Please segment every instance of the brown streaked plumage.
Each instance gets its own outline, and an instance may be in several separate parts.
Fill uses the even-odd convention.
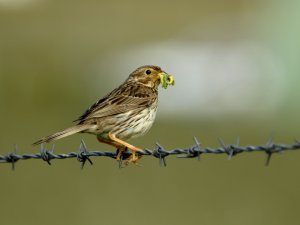
[[[119,154],[117,157],[118,161],[122,153],[127,147],[132,153],[132,157],[127,161],[136,163],[139,158],[134,153],[142,150],[126,142],[127,139],[144,135],[151,127],[155,119],[157,109],[158,95],[158,87],[161,82],[164,89],[169,85],[173,85],[174,81],[173,77],[164,72],[160,67],[147,65],[140,67],[131,73],[124,83],[103,98],[98,101],[94,104],[81,116],[75,121],[78,124],[64,130],[45,137],[34,143],[34,145],[57,140],[79,132],[95,134],[100,142],[111,145],[119,149]]]

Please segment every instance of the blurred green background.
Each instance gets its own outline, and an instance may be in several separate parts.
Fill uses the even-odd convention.
[[[11,152],[14,143],[18,144],[20,153],[32,153],[40,150],[30,145],[39,138],[68,126],[91,104],[121,83],[135,68],[144,64],[156,64],[175,76],[177,86],[160,91],[160,105],[156,123],[148,135],[130,142],[145,148],[154,148],[156,140],[168,149],[178,147],[188,147],[193,145],[193,136],[199,137],[203,146],[218,147],[217,138],[222,137],[226,143],[233,143],[238,135],[242,145],[255,145],[264,144],[272,133],[276,142],[289,143],[299,136],[298,116],[300,111],[299,97],[300,67],[299,60],[300,52],[299,1],[246,1],[238,0],[216,1],[100,1],[0,0],[0,119],[1,123],[0,154]],[[17,162],[15,173],[11,171],[8,164],[0,164],[1,200],[0,211],[1,223],[6,225],[63,224],[122,224],[126,225],[171,224],[227,224],[234,225],[299,224],[300,189],[299,169],[300,151],[274,155],[269,168],[263,165],[267,156],[261,153],[241,154],[229,161],[225,155],[203,155],[202,161],[167,158],[167,168],[159,167],[158,161],[152,158],[143,158],[140,166],[129,166],[124,169],[119,169],[116,161],[104,158],[93,158],[94,164],[80,171],[77,160],[53,161],[51,167],[39,160]],[[84,138],[90,150],[114,150],[108,146],[97,143],[94,136],[79,134],[56,142],[56,152],[77,151],[80,140]]]

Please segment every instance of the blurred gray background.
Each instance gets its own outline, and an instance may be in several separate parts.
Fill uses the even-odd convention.
[[[218,147],[217,138],[222,137],[226,143],[233,143],[238,135],[242,145],[255,145],[264,144],[272,133],[276,142],[289,143],[299,136],[298,116],[300,112],[299,98],[300,66],[299,62],[300,50],[300,1],[246,1],[238,0],[216,1],[100,1],[0,0],[0,119],[1,123],[0,154],[10,153],[17,142],[21,153],[34,153],[40,149],[30,145],[39,138],[69,126],[89,106],[124,81],[136,67],[146,64],[157,64],[176,78],[176,85],[165,90],[160,89],[160,105],[156,122],[148,135],[130,142],[143,148],[154,148],[157,141],[168,149],[193,146],[193,136],[199,137],[203,146]],[[53,161],[51,167],[40,160],[21,161],[16,166],[16,171],[12,172],[8,164],[0,165],[1,199],[0,210],[1,224],[11,225],[60,224],[122,224],[127,225],[174,224],[227,224],[234,225],[299,224],[300,189],[299,170],[300,152],[288,152],[274,156],[269,167],[264,166],[266,155],[261,153],[241,154],[229,161],[225,155],[202,155],[202,161],[167,158],[168,167],[160,168],[156,159],[144,157],[139,167],[131,165],[124,169],[118,169],[118,163],[108,158],[93,158],[94,164],[80,171],[77,160]],[[56,142],[56,152],[77,151],[82,137],[91,150],[115,150],[108,146],[98,143],[94,136],[79,134]]]

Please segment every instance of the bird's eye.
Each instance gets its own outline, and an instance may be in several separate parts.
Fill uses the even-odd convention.
[[[149,75],[151,74],[151,70],[146,70],[146,74]]]

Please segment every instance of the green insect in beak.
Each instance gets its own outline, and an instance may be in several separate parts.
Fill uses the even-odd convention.
[[[168,74],[164,72],[163,72],[159,74],[161,83],[163,88],[165,89],[169,86],[167,85],[174,85],[175,83],[174,77],[173,76]]]

